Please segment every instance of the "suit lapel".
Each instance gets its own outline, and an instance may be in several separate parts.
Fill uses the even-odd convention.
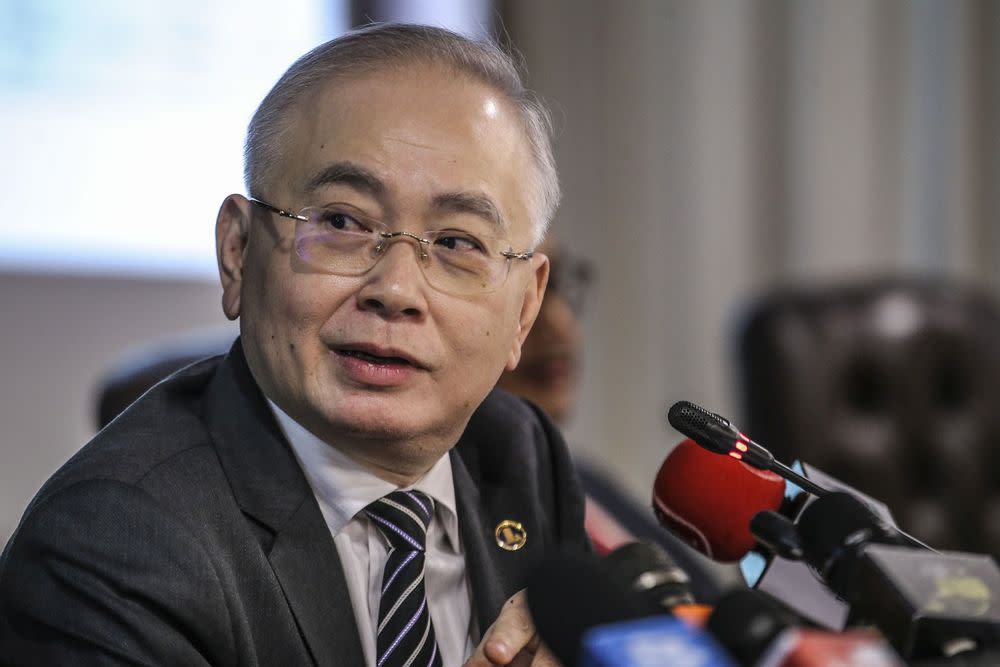
[[[488,539],[489,523],[488,513],[481,502],[480,491],[460,457],[456,456],[453,449],[451,458],[458,510],[460,534],[466,557],[467,571],[472,589],[474,605],[480,636],[492,624],[505,600],[504,567],[498,548],[493,549]]]
[[[451,456],[461,537],[466,556],[467,570],[472,588],[475,609],[481,635],[493,624],[506,600],[525,585],[527,575],[543,553],[545,548],[537,504],[532,502],[533,495],[514,483],[502,483],[491,479],[481,466],[480,452],[489,450],[491,446],[504,446],[503,442],[491,443],[496,429],[478,429],[475,415],[460,442],[451,452]],[[495,535],[497,525],[507,518],[523,524],[528,537],[524,547],[516,551],[507,551],[498,546]],[[504,479],[524,479],[513,476]]]
[[[267,555],[306,643],[317,665],[365,664],[349,593],[336,548],[308,483],[247,367],[238,338],[227,357],[221,364],[209,390],[206,420],[235,496],[243,511],[273,532],[274,538]]]
[[[337,552],[318,507],[310,494],[289,519],[277,536],[269,556],[270,560],[317,665],[361,665],[365,664],[352,604]]]

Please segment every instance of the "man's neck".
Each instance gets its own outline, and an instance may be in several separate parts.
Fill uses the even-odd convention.
[[[442,448],[436,443],[423,443],[414,439],[356,438],[326,435],[293,417],[268,398],[267,402],[286,435],[290,436],[288,427],[292,423],[326,446],[331,447],[369,473],[399,488],[409,487],[425,475],[440,459],[440,455],[433,458],[421,455],[425,452],[439,452]],[[445,448],[445,456],[450,448]]]

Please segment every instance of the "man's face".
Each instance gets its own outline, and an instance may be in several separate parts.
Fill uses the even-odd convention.
[[[235,196],[224,202],[217,228],[225,310],[230,317],[240,316],[242,340],[252,371],[267,397],[311,431],[371,467],[393,474],[395,467],[418,473],[455,443],[472,413],[504,370],[518,363],[521,345],[537,312],[549,269],[542,254],[527,262],[514,260],[505,284],[495,292],[456,297],[433,289],[422,275],[415,244],[404,238],[391,244],[374,267],[362,276],[337,276],[303,265],[293,249],[295,221],[270,213]],[[527,205],[536,170],[515,111],[494,91],[461,75],[429,65],[413,65],[329,83],[293,109],[278,178],[267,191],[253,194],[293,212],[307,206],[345,205],[398,231],[495,227],[471,201],[493,206],[507,227],[492,230],[518,252],[531,247],[532,231]],[[236,231],[242,224],[250,230],[244,242]]]

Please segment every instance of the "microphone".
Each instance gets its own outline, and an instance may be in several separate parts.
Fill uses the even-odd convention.
[[[760,544],[776,555],[789,560],[797,561],[802,559],[803,549],[798,531],[794,523],[784,515],[774,511],[764,510],[754,515],[750,522],[749,528],[751,533]]]
[[[755,665],[768,646],[785,630],[800,623],[799,619],[789,610],[772,597],[760,592],[748,589],[729,592],[719,599],[706,625],[706,629],[724,646],[741,666]]]
[[[664,460],[654,482],[652,503],[655,514],[663,527],[704,555],[718,562],[735,562],[749,554],[758,543],[770,549],[785,548],[778,542],[797,537],[796,531],[782,536],[769,534],[769,526],[755,521],[756,536],[751,528],[752,519],[761,511],[779,512],[784,510],[785,481],[775,473],[756,469],[733,457],[719,456],[689,439],[678,444]],[[744,576],[756,586],[777,597],[801,614],[831,629],[843,629],[848,613],[848,607],[831,592],[805,563],[779,557],[769,558],[764,554],[760,577]]]
[[[883,639],[869,632],[859,631],[832,633],[802,627],[802,620],[772,597],[759,591],[739,590],[722,597],[708,621],[707,628],[738,662],[742,667],[903,667],[902,662]]]
[[[604,556],[604,565],[619,589],[633,591],[664,611],[669,612],[678,605],[693,605],[695,600],[691,590],[690,578],[662,549],[653,544],[644,542],[633,542],[622,546]]]
[[[602,568],[597,557],[590,554],[569,553],[551,557],[541,562],[529,576],[526,588],[528,606],[539,635],[564,666],[580,665],[580,642],[586,631],[593,627],[657,615],[663,613],[656,604],[638,595],[626,595]]]
[[[591,667],[629,667],[674,664],[696,667],[736,667],[722,649],[705,633],[665,614],[658,595],[647,595],[620,584],[621,580],[642,580],[642,571],[637,578],[630,575],[637,569],[649,572],[647,565],[633,566],[646,557],[633,558],[638,551],[629,550],[607,563],[590,554],[565,554],[544,560],[529,576],[527,587],[528,606],[540,637],[563,665]],[[627,566],[613,573],[623,560]],[[657,588],[655,584],[644,589],[646,593]],[[657,575],[652,579],[677,578]]]
[[[733,425],[728,419],[688,401],[678,401],[669,408],[667,418],[671,426],[704,448],[717,454],[726,455],[759,469],[773,472],[816,496],[825,495],[826,490],[775,459],[767,449],[752,440]]]
[[[751,526],[751,519],[760,511],[788,510],[779,496],[768,498],[755,475],[770,475],[780,481],[781,470],[763,471],[745,465],[747,459],[718,453],[727,452],[743,455],[733,440],[741,435],[727,419],[683,401],[672,406],[669,417],[675,428],[702,438],[704,449],[691,439],[680,444],[663,463],[654,485],[654,510],[661,524],[697,550],[715,560],[727,562],[741,559],[758,545],[775,554],[762,565],[756,564],[758,576],[744,574],[758,588],[778,597],[800,613],[831,629],[843,628],[849,614],[849,607],[826,587],[805,563],[797,562],[801,545],[794,544],[797,533],[793,526],[779,525],[780,517],[761,518]],[[791,480],[802,488],[815,487],[827,493],[824,488],[805,478],[796,479]],[[843,484],[812,470],[830,488],[845,488]],[[895,532],[909,544],[926,548],[922,543],[900,531]],[[750,457],[753,462],[764,463],[771,459],[764,455]],[[756,451],[743,435],[740,440],[748,451]],[[754,490],[747,499],[747,489]]]
[[[832,590],[849,604],[848,625],[875,624],[905,659],[945,657],[996,645],[1000,638],[1000,571],[991,556],[915,549],[905,535],[884,522],[860,501],[848,493],[832,493],[813,502],[804,509],[798,524],[805,560],[819,572]]]
[[[759,543],[774,554],[768,558],[764,553],[763,564],[747,558],[741,564],[748,574],[747,579],[754,588],[771,594],[803,616],[828,629],[841,629],[845,627],[849,611],[848,605],[831,591],[804,560],[804,549],[798,526],[788,517],[797,515],[800,509],[796,501],[784,505],[780,512],[760,512],[751,521],[750,530]],[[819,475],[827,488],[844,488],[854,495],[860,493],[803,464],[804,471]],[[865,503],[883,513],[885,525],[891,525],[891,519],[887,509],[876,501],[865,497]]]
[[[819,573],[834,592],[846,599],[849,584],[853,577],[852,569],[858,559],[851,556],[858,548],[870,544],[907,545],[898,530],[890,526],[876,515],[859,500],[847,493],[835,492],[825,497],[822,502],[816,501],[806,506],[801,515],[798,528],[805,558]]]
[[[628,622],[596,627],[588,631],[583,638],[581,654],[583,660],[577,664],[583,667],[657,667],[672,666],[695,667],[738,667],[719,644],[709,635],[680,621],[666,617],[652,617]]]
[[[715,456],[689,438],[677,445],[665,459],[656,476],[653,491],[653,509],[660,523],[695,549],[716,561],[731,562],[738,560],[753,548],[756,541],[749,528],[751,518],[761,510],[778,510],[784,499],[785,481],[775,473],[750,467],[734,457]]]
[[[713,608],[709,605],[697,603],[689,575],[657,544],[645,542],[634,542],[622,546],[603,557],[603,565],[620,590],[627,590],[638,594],[663,611],[682,621],[697,627],[703,626]]]

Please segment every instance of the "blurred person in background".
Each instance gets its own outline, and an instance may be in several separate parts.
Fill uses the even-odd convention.
[[[559,426],[565,428],[571,420],[577,401],[582,369],[583,341],[581,319],[596,277],[594,266],[590,261],[571,252],[558,242],[550,238],[540,248],[550,259],[550,273],[547,289],[535,323],[523,345],[521,361],[518,367],[501,375],[498,386],[538,404]],[[606,467],[585,457],[579,452],[573,452],[575,467],[586,494],[585,526],[597,553],[607,553],[626,543],[641,540],[658,544],[692,577],[692,591],[699,600],[712,601],[725,589],[739,581],[735,568],[717,565],[689,547],[658,524],[648,502],[640,504],[607,472]]]
[[[550,258],[550,271],[546,294],[532,330],[523,344],[521,360],[516,369],[504,373],[497,386],[532,401],[540,407],[559,425],[566,427],[576,403],[581,369],[582,345],[580,318],[594,275],[593,265],[587,260],[574,255],[553,241],[547,241],[538,248]]]

